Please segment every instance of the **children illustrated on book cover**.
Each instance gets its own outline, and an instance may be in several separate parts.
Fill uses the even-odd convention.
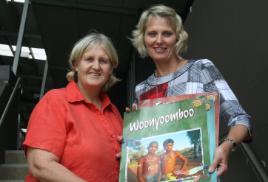
[[[199,181],[212,182],[217,182],[216,174],[208,175],[207,170],[212,161],[216,144],[216,131],[215,99],[211,98],[206,95],[198,95],[182,99],[178,102],[167,103],[158,105],[152,105],[148,107],[144,107],[134,112],[125,113],[124,118],[125,124],[123,134],[124,142],[122,146],[122,151],[119,182],[192,182],[198,177]]]
[[[127,154],[128,161],[127,166],[128,170],[127,172],[129,176],[136,176],[138,181],[173,181],[177,179],[192,179],[196,175],[203,175],[203,171],[204,163],[203,158],[201,141],[200,134],[201,130],[199,129],[188,130],[167,134],[151,137],[145,138],[138,141],[128,141]]]

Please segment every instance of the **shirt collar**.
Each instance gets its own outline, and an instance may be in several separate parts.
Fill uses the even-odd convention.
[[[177,70],[173,73],[171,73],[167,75],[160,77],[156,77],[155,74],[153,74],[146,80],[147,84],[152,85],[152,86],[162,84],[168,82],[169,82],[175,79],[187,71],[192,65],[194,61],[195,60],[188,60],[188,62],[182,67]]]
[[[71,81],[71,83],[70,81],[66,87],[67,101],[71,103],[78,102],[83,102],[91,104],[85,98],[80,91],[76,83],[77,82]],[[110,105],[111,105],[111,102],[107,94],[103,92],[101,94],[102,109],[104,109]]]

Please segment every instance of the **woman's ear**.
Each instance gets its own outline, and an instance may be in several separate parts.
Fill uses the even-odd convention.
[[[75,71],[78,72],[78,67],[77,69],[78,65],[77,67],[78,63],[77,61],[74,61],[72,66]]]

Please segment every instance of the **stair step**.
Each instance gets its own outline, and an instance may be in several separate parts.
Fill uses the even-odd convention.
[[[27,163],[24,151],[22,150],[7,150],[5,153],[5,164],[23,164]]]
[[[27,164],[1,164],[0,167],[0,180],[7,180],[9,179],[20,180],[24,179],[27,174],[28,170],[28,168]]]

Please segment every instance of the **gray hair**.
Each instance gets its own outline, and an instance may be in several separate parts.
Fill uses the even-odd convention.
[[[69,59],[69,63],[71,70],[67,73],[66,77],[68,81],[73,81],[71,80],[77,81],[77,74],[75,70],[74,66],[82,57],[86,50],[90,49],[96,45],[98,45],[102,46],[105,51],[110,59],[112,67],[112,68],[116,68],[117,67],[119,62],[118,57],[118,55],[111,41],[108,37],[103,34],[99,33],[90,33],[81,39],[77,42],[75,44],[71,52]],[[119,81],[118,77],[117,79],[112,73],[109,79],[106,83],[103,88],[103,91],[106,91],[114,84]]]

